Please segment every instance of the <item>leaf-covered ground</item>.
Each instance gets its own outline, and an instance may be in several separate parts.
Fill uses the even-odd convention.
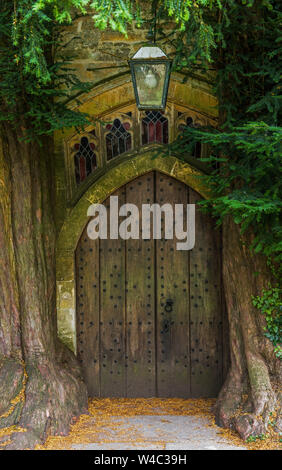
[[[274,433],[270,424],[268,435],[254,438],[252,442],[244,442],[233,432],[216,426],[212,410],[215,399],[175,399],[141,398],[137,399],[108,398],[104,399],[89,399],[89,414],[83,414],[72,424],[70,433],[66,436],[55,436],[49,437],[44,445],[37,446],[35,450],[66,450],[81,446],[95,443],[103,445],[113,441],[113,434],[116,442],[129,442],[137,448],[145,441],[142,427],[131,427],[127,423],[127,418],[146,416],[163,416],[162,423],[168,422],[167,416],[181,416],[202,417],[206,419],[202,432],[204,436],[206,427],[215,429],[219,441],[224,440],[234,446],[241,447],[246,447],[250,450],[258,450],[281,449],[281,437]],[[11,442],[14,433],[25,432],[22,428],[16,426],[0,430],[0,449],[4,449],[7,444]],[[154,439],[154,445],[165,448],[166,438],[165,435],[158,440]]]
[[[258,438],[252,442],[243,442],[236,434],[229,430],[224,430],[215,425],[212,410],[215,400],[213,399],[159,399],[155,398],[143,399],[123,399],[110,398],[106,399],[93,399],[89,400],[89,415],[81,415],[77,421],[72,425],[71,431],[68,436],[59,436],[49,437],[45,445],[36,447],[39,449],[45,450],[60,449],[70,449],[79,444],[90,444],[94,442],[103,444],[111,442],[113,433],[120,442],[133,440],[138,450],[138,442],[144,442],[144,437],[141,429],[132,429],[128,426],[123,426],[126,418],[137,416],[187,416],[204,417],[208,418],[208,423],[206,426],[214,428],[219,435],[219,442],[222,437],[234,446],[245,447],[251,450],[254,449],[277,449],[282,445],[279,441],[279,437],[272,432],[270,427],[269,435],[262,438]],[[164,444],[164,439],[159,442],[154,441],[155,444]]]

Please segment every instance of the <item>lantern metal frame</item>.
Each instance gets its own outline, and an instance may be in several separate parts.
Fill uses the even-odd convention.
[[[172,62],[163,51],[157,44],[153,43],[154,44],[147,44],[141,47],[128,62],[130,67],[132,80],[136,102],[137,106],[139,110],[164,110],[166,106],[169,82],[170,80]],[[135,72],[135,65],[145,65],[149,66],[154,65],[161,65],[161,64],[165,65],[165,76],[163,86],[163,90],[161,104],[160,106],[148,105],[144,105],[140,103],[139,95],[137,87],[137,82]],[[140,58],[134,58],[135,56],[143,47],[149,48],[152,47],[159,48],[163,52],[163,56],[160,58],[152,58],[148,57]]]

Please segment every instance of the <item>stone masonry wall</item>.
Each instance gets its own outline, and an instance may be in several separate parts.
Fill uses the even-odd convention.
[[[148,39],[149,23],[145,22],[139,27],[135,24],[128,26],[128,36],[126,37],[120,33],[109,29],[102,31],[95,27],[93,17],[90,15],[77,18],[71,25],[64,28],[63,39],[63,47],[59,52],[66,58],[72,59],[72,64],[79,78],[83,81],[89,81],[96,85],[106,80],[111,77],[116,76],[129,70],[127,61]],[[174,49],[168,44],[161,44],[166,54],[174,54]],[[174,29],[175,25],[171,22],[167,22],[164,28],[169,34]],[[150,8],[150,2],[145,2],[149,10]]]
[[[142,44],[146,41],[147,28],[138,28],[134,25],[129,27],[128,36],[127,38],[121,33],[110,30],[101,31],[95,28],[93,20],[91,16],[85,16],[75,20],[72,25],[65,27],[65,31],[63,35],[64,47],[62,51],[64,58],[72,58],[72,65],[76,70],[77,74],[82,81],[90,81],[94,84],[98,84],[103,80],[126,71],[128,67],[127,61]]]

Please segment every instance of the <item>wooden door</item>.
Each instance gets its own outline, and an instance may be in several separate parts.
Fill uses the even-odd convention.
[[[220,234],[210,217],[196,208],[196,244],[192,251],[180,251],[176,249],[176,239],[165,239],[163,232],[161,240],[141,240],[141,222],[139,239],[94,240],[88,239],[86,227],[77,246],[76,255],[77,329],[77,353],[83,372],[90,396],[113,397],[216,397],[222,384],[225,363],[223,359],[224,313],[222,302]],[[195,203],[202,198],[193,190],[177,180],[157,172],[151,172],[132,181],[114,193],[119,199],[119,204],[133,203],[141,210],[142,204],[180,204]],[[109,197],[104,203],[109,209]]]

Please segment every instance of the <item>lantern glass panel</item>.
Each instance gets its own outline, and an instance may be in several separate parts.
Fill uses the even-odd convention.
[[[133,64],[137,91],[139,101],[138,106],[146,108],[162,108],[164,103],[164,93],[166,93],[166,88],[165,84],[167,64],[165,63],[143,64],[145,63],[137,63]]]

